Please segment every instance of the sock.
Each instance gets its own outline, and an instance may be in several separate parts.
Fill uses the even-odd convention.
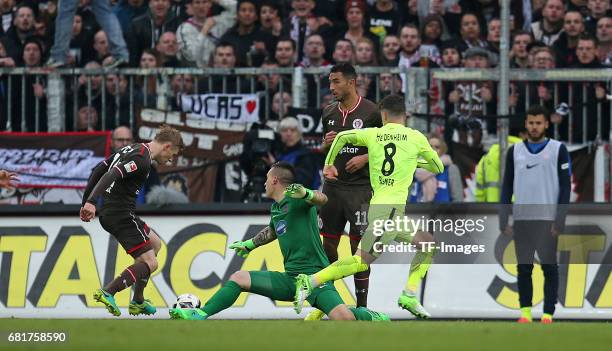
[[[409,272],[408,280],[405,286],[405,291],[415,295],[422,280],[425,276],[432,261],[432,258],[435,252],[433,250],[429,252],[418,251],[412,260]]]
[[[354,256],[343,258],[333,263],[322,270],[311,276],[311,282],[313,287],[319,286],[327,282],[337,280],[354,274],[360,272],[366,271],[369,267],[368,263],[363,262],[361,256],[354,255]]]
[[[137,262],[127,268],[116,278],[105,286],[104,290],[110,294],[114,295],[118,292],[130,287],[139,280],[144,278],[148,279],[150,272],[149,268],[147,264],[142,262]]]
[[[552,314],[545,313],[543,314],[541,319],[543,320],[547,319],[552,320],[553,318]]]
[[[521,307],[521,317],[525,318],[531,321],[532,319],[531,311],[531,307]]]
[[[363,307],[359,307],[355,308],[356,307],[349,307],[350,311],[354,314],[356,320],[367,321],[372,321],[373,319],[372,315],[367,308]]]
[[[144,297],[143,293],[146,286],[149,280],[149,276],[147,276],[147,277],[139,279],[134,285],[134,290],[133,301],[140,304],[144,302]]]
[[[214,294],[202,309],[208,316],[210,316],[219,312],[232,306],[242,291],[239,285],[235,282],[230,280],[216,293]]]
[[[355,288],[357,303],[357,307],[367,307],[367,301],[369,282],[369,278],[370,270],[368,270],[354,274],[354,280]]]

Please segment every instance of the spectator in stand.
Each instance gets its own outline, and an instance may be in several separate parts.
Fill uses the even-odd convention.
[[[488,22],[487,31],[487,41],[489,44],[489,49],[498,55],[499,55],[500,46],[501,28],[501,20],[498,18],[493,18]]]
[[[93,45],[94,53],[94,57],[89,59],[102,63],[106,57],[110,56],[110,53],[108,39],[106,34],[103,30],[99,30],[94,37]]]
[[[305,68],[312,67],[318,67],[327,66],[332,64],[324,58],[325,54],[325,46],[324,41],[320,34],[315,33],[309,35],[306,39],[304,48],[305,54],[304,59],[298,65]]]
[[[530,43],[533,41],[530,33],[522,31],[513,34],[513,41],[511,50],[510,55],[511,58],[510,63],[510,68],[529,68],[529,61],[528,59],[529,53],[527,49]]]
[[[23,50],[26,40],[34,34],[34,13],[31,7],[24,5],[19,5],[16,10],[13,21],[13,25],[8,29],[1,41],[7,53],[7,56],[12,58],[16,64],[20,65],[22,62],[22,56]]]
[[[461,67],[461,55],[458,48],[453,41],[447,41],[442,44],[441,49],[442,56],[441,59],[441,68],[456,68]]]
[[[341,63],[345,63],[354,64],[354,58],[355,54],[353,44],[347,39],[340,39],[336,42],[334,51],[332,57],[335,64]]]
[[[597,25],[596,36],[599,42],[599,48],[598,57],[600,61],[604,66],[608,67],[612,67],[612,16],[607,16],[599,19]]]
[[[101,100],[101,92],[104,87],[102,85],[102,75],[90,75],[81,74],[78,79],[78,83],[77,87],[73,87],[66,93],[66,130],[74,130],[74,123],[78,123],[78,109],[77,112],[77,116],[74,116],[74,94],[76,94],[76,106],[80,107],[87,106],[94,108],[98,112],[96,118],[101,110],[102,101]],[[83,67],[86,69],[91,69],[93,70],[102,68],[101,64],[95,61],[90,61]],[[101,130],[101,125],[96,122],[95,126],[96,130]]]
[[[95,53],[94,48],[91,43],[92,39],[87,32],[83,30],[83,24],[81,15],[78,11],[74,17],[72,31],[72,38],[69,47],[69,52],[67,60],[67,65],[70,66],[82,67],[87,62],[95,59]],[[107,51],[108,49],[108,42],[107,45]]]
[[[134,18],[143,15],[147,12],[147,5],[145,0],[119,0],[113,7],[112,11],[117,18],[121,27],[124,36],[128,36],[130,34],[132,27],[131,25]]]
[[[291,38],[295,44],[297,55],[296,61],[302,61],[304,53],[303,48],[305,42],[305,38],[310,34],[316,32],[321,33],[323,37],[327,37],[326,33],[331,29],[331,22],[325,17],[316,17],[313,13],[316,4],[314,0],[292,0],[291,3],[292,12],[283,24],[283,28],[281,36]]]
[[[563,21],[565,13],[565,6],[561,0],[547,0],[542,10],[542,19],[531,24],[531,29],[533,36],[536,41],[540,41],[547,45],[553,45],[555,41],[559,38],[563,28]]]
[[[44,91],[45,77],[30,75],[26,75],[21,79],[12,79],[12,111],[11,119],[12,131],[30,132],[41,131],[47,131],[46,99]],[[28,68],[42,67],[42,58],[44,55],[43,46],[37,38],[32,37],[27,39],[23,47],[21,62],[23,67]],[[38,109],[39,115],[37,121],[36,114],[36,103],[38,103]],[[25,129],[22,129],[22,118],[25,117]],[[21,94],[25,91],[25,97]]]
[[[285,117],[287,113],[289,108],[292,104],[292,99],[291,94],[286,91],[281,92],[279,91],[274,94],[272,99],[272,103],[270,120],[280,121]]]
[[[401,80],[398,75],[389,73],[381,73],[379,80],[380,87],[381,99],[389,95],[399,94],[402,88],[401,84],[402,84]]]
[[[159,84],[161,89],[163,83],[160,76],[152,75],[147,75],[145,76],[138,76],[135,80],[138,87],[135,91],[136,97],[135,99],[140,106],[147,108],[156,108],[157,104],[157,95],[158,97],[157,89]],[[162,55],[155,49],[145,49],[142,54],[139,63],[139,68],[146,69],[158,68],[162,67],[163,62]],[[164,95],[160,91],[160,95]],[[146,97],[146,104],[145,101],[145,95]]]
[[[356,49],[355,60],[356,65],[363,66],[378,66],[377,55],[376,55],[374,43],[367,37],[363,37],[357,41]]]
[[[310,189],[318,189],[321,184],[320,172],[321,168],[321,163],[311,150],[304,146],[302,140],[302,133],[299,122],[295,117],[287,117],[282,119],[279,125],[279,133],[281,137],[281,141],[283,146],[279,155],[274,159],[272,163],[279,161],[284,161],[293,165],[295,169],[295,182],[301,184]]]
[[[296,48],[295,43],[292,39],[288,38],[280,38],[276,46],[275,53],[275,58],[280,67],[295,67]]]
[[[109,68],[117,67],[128,63],[129,57],[129,53],[117,17],[111,12],[111,5],[109,0],[96,0],[91,3],[91,9],[96,18],[97,22],[108,35],[108,39],[110,46],[110,52],[113,58],[109,63]],[[59,12],[56,19],[55,28],[54,44],[51,50],[51,54],[46,66],[57,68],[67,64],[67,60],[74,16],[77,10],[78,0],[63,0],[59,8]]]
[[[460,27],[461,39],[458,44],[458,48],[463,55],[467,49],[475,47],[480,47],[485,49],[490,50],[490,46],[486,41],[481,39],[481,29],[477,15],[473,13],[466,13],[462,15],[461,20]]]
[[[400,41],[398,35],[388,34],[384,39],[382,45],[381,56],[380,60],[381,66],[389,66],[393,67],[398,65],[398,60],[400,48]]]
[[[440,47],[442,40],[443,21],[441,17],[436,15],[430,15],[425,18],[421,29],[422,37],[421,44],[421,48],[429,52],[429,57],[440,58]]]
[[[128,81],[127,77],[123,75],[110,74],[106,76],[106,114],[104,124],[106,130],[111,130],[116,127],[122,125],[133,125],[133,121],[130,120],[130,97],[127,90],[128,86]],[[132,115],[136,116],[136,106]]]
[[[135,18],[132,22],[132,29],[128,37],[130,45],[130,62],[132,66],[137,66],[144,50],[148,48],[154,48],[162,34],[166,32],[176,32],[179,25],[180,21],[170,9],[171,4],[169,0],[149,0],[149,10],[145,14]]]
[[[367,8],[365,2],[362,0],[350,0],[346,2],[345,11],[345,15],[347,26],[347,30],[341,34],[341,37],[350,40],[355,48],[359,39],[364,38],[369,38],[375,45],[377,50],[379,41],[379,37],[368,31],[365,27],[365,17]]]
[[[0,0],[0,37],[4,36],[4,34],[8,31],[12,24],[14,19],[14,9],[16,4],[16,0]]]
[[[398,2],[398,6],[402,15],[402,19],[401,22],[402,26],[408,24],[419,25],[418,4],[418,0],[409,0],[405,1]]]
[[[597,23],[601,18],[612,15],[610,8],[610,0],[588,0],[587,5],[588,11],[588,15],[585,22],[585,30],[593,36],[596,32]]]
[[[176,34],[173,32],[164,32],[160,37],[159,41],[156,45],[156,50],[162,55],[163,65],[165,67],[180,67],[178,56],[177,57],[179,49]]]
[[[16,64],[14,60],[10,57],[8,57],[6,50],[3,43],[0,40],[0,67],[5,67],[9,68],[12,67],[16,67]]]
[[[556,61],[557,68],[566,68],[572,66],[576,61],[576,55],[575,51],[578,39],[578,37],[584,33],[584,20],[581,14],[576,11],[569,11],[565,14],[564,21],[564,28],[561,34],[552,47],[557,54]]]
[[[259,15],[260,22],[262,30],[268,33],[277,38],[281,35],[282,29],[281,10],[280,6],[276,0],[264,0],[260,2]]]
[[[208,17],[210,11],[213,4],[213,0],[191,0],[193,16],[179,26],[177,32],[177,38],[179,46],[179,57],[185,66],[203,68],[209,66],[210,60],[215,47],[215,42],[229,29],[234,26],[235,22],[237,4],[236,0],[216,0],[217,3],[223,7],[224,11],[215,16]]]
[[[231,43],[235,50],[235,54],[237,58],[236,66],[241,67],[247,66],[252,67],[258,67],[266,56],[274,51],[276,40],[271,34],[262,30],[257,22],[257,3],[253,0],[242,0],[238,2],[237,18],[236,25],[228,30],[220,39],[223,42]]]
[[[547,82],[513,82],[511,85],[510,107],[514,108],[513,114],[519,116],[524,116],[528,107],[537,104],[545,107],[550,111],[555,111],[554,96],[554,92],[555,84],[559,85],[558,96],[559,101],[567,101],[566,89],[563,83]],[[553,49],[547,46],[536,47],[530,49],[530,54],[533,58],[533,62],[529,68],[544,70],[553,69],[556,67],[555,58]],[[510,119],[510,129],[520,129],[524,121],[519,119]],[[559,123],[558,114],[553,114],[551,117],[551,123]],[[553,132],[552,128],[549,132]],[[526,89],[529,89],[528,94]]]
[[[225,83],[222,75],[214,75],[206,80],[200,80],[200,85],[197,91],[209,93],[240,93],[237,89],[236,78],[229,79],[225,79]],[[236,68],[237,58],[235,54],[235,50],[232,44],[227,42],[220,42],[215,50],[213,58],[213,68]],[[246,91],[249,85],[241,82],[241,89]],[[212,84],[212,92],[208,87]]]
[[[111,136],[111,150],[114,154],[118,152],[124,147],[133,144],[134,142],[132,131],[128,127],[124,126],[119,126],[112,131]]]
[[[368,12],[369,23],[366,27],[366,30],[375,35],[379,38],[379,42],[381,42],[389,35],[395,35],[398,31],[401,24],[401,14],[395,2],[391,0],[376,0],[370,8]]]
[[[91,132],[96,131],[101,129],[98,126],[99,122],[97,110],[91,106],[81,106],[78,111],[78,116],[76,126],[76,130],[74,131],[81,132]]]
[[[421,51],[420,53],[421,42],[419,30],[415,25],[407,24],[402,27],[400,34],[400,41],[402,49],[399,55],[399,60],[398,67],[406,67],[419,66],[423,63],[420,62],[421,58]],[[438,67],[436,61],[438,61],[440,57],[427,57],[426,64],[427,62],[428,67]]]
[[[460,115],[455,126],[459,133],[459,143],[468,145],[468,138],[471,134],[472,140],[472,146],[477,147],[481,145],[483,130],[486,126],[482,118],[485,113],[485,109],[489,113],[496,110],[487,104],[493,100],[494,92],[494,88],[492,82],[460,82],[449,95],[448,100],[457,106],[455,112]],[[464,57],[463,66],[466,68],[471,68],[486,69],[490,67],[490,52],[483,48],[475,47],[467,50]],[[494,131],[494,126],[488,126]]]
[[[188,95],[195,94],[196,92],[194,81],[194,76],[187,74],[176,74],[171,77],[171,92],[169,104],[174,111],[180,110],[180,103],[181,95],[185,94]]]
[[[570,85],[573,89],[573,94],[572,99],[568,103],[572,110],[573,122],[572,131],[572,142],[584,142],[596,140],[598,121],[598,107],[603,111],[609,111],[609,102],[606,98],[607,93],[604,85],[599,82],[585,82],[581,83],[571,83]],[[584,69],[592,69],[603,68],[597,57],[598,45],[596,38],[586,35],[582,35],[578,40],[576,49],[577,61],[571,68]],[[602,116],[602,129],[603,133],[599,136],[603,139],[607,141],[610,127],[609,118]],[[562,136],[567,135],[567,126],[568,120],[564,120],[560,127]],[[583,97],[582,91],[586,88],[586,101]],[[587,134],[585,141],[583,134]],[[586,131],[583,129],[586,124]]]

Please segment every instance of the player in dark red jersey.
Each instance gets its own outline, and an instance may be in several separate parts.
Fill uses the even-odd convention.
[[[339,173],[337,181],[330,181],[326,180],[322,190],[328,197],[329,201],[320,209],[321,227],[321,233],[323,237],[324,249],[331,263],[338,259],[337,249],[347,220],[350,224],[349,236],[351,244],[351,250],[354,254],[360,241],[366,220],[364,211],[369,203],[372,193],[369,176],[367,148],[347,144],[336,158],[335,165]],[[356,71],[350,64],[342,63],[332,67],[329,75],[330,89],[336,101],[325,108],[322,114],[322,119],[324,138],[322,147],[326,153],[338,133],[347,130],[383,126],[378,106],[365,98],[358,95],[356,88]],[[358,306],[366,307],[369,274],[369,270],[355,275],[355,286]]]
[[[156,255],[161,247],[159,236],[134,214],[137,194],[148,177],[153,159],[159,164],[169,163],[177,156],[183,147],[183,142],[179,131],[164,124],[151,143],[139,143],[126,146],[106,160],[97,165],[93,170],[83,196],[83,206],[80,211],[81,221],[89,222],[95,217],[96,211],[95,205],[99,196],[103,196],[104,200],[99,217],[101,226],[114,237],[135,260],[134,264],[128,267],[115,279],[94,293],[94,299],[104,304],[112,315],[119,316],[121,313],[113,298],[116,293],[134,285],[134,295],[129,307],[129,313],[133,315],[143,314],[150,315],[157,311],[148,299],[144,299],[143,292],[151,273],[156,270],[158,265]]]

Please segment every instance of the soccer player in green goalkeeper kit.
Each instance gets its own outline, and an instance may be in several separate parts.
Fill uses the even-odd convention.
[[[298,184],[293,184],[295,177],[293,166],[282,161],[273,165],[268,173],[265,184],[266,196],[274,200],[271,209],[270,224],[251,239],[243,242],[236,242],[230,245],[241,257],[245,257],[253,250],[277,239],[284,259],[285,272],[263,271],[239,271],[233,274],[225,285],[207,302],[203,308],[191,309],[173,308],[169,312],[172,319],[203,320],[232,306],[241,292],[250,292],[281,301],[293,301],[296,275],[301,274],[312,274],[329,265],[329,261],[323,249],[319,233],[316,206],[320,206],[328,202],[325,194],[305,188]],[[309,303],[326,314],[333,320],[356,320],[385,321],[389,319],[385,314],[373,311],[364,307],[350,308],[346,306],[334,286],[332,282],[320,285],[308,298]]]
[[[384,124],[382,128],[357,129],[341,132],[336,136],[325,161],[324,176],[328,179],[336,179],[338,172],[334,165],[335,158],[347,143],[368,148],[370,180],[373,192],[368,213],[368,227],[362,238],[355,256],[340,259],[329,266],[313,275],[301,274],[297,277],[294,303],[297,314],[301,312],[302,305],[321,285],[367,270],[372,262],[379,257],[384,247],[393,241],[410,242],[419,250],[412,261],[408,281],[404,290],[398,299],[398,305],[419,318],[429,318],[430,316],[417,299],[416,291],[430,264],[435,250],[420,250],[425,247],[436,247],[425,243],[433,243],[433,236],[426,232],[390,230],[383,233],[375,233],[373,224],[377,221],[393,220],[403,216],[410,185],[416,168],[421,167],[437,175],[443,171],[444,167],[438,155],[431,147],[426,137],[418,131],[405,127],[406,115],[404,98],[398,95],[391,95],[384,98],[380,103],[381,116]]]

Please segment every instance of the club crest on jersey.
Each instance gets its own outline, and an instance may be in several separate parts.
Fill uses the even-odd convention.
[[[356,129],[361,129],[363,126],[363,121],[360,119],[355,119],[352,124],[353,128]]]
[[[334,125],[335,121],[333,120],[328,120],[328,125]]]
[[[281,236],[285,234],[287,229],[287,222],[283,220],[280,220],[276,225],[275,231],[276,231],[277,236]]]
[[[125,170],[129,173],[133,172],[137,170],[137,166],[135,162],[133,161],[131,161],[124,165]]]

